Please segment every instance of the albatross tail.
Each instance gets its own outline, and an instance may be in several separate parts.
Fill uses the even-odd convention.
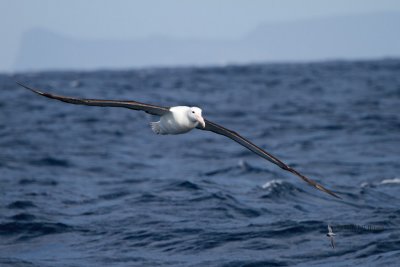
[[[150,122],[150,125],[153,132],[157,134],[162,134],[162,131],[160,126],[160,122]]]

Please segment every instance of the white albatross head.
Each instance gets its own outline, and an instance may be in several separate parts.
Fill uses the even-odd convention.
[[[188,116],[190,120],[194,122],[198,122],[204,129],[205,127],[205,122],[202,116],[202,110],[200,108],[196,107],[191,107],[188,111]]]

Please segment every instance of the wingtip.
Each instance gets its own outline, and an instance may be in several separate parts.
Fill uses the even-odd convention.
[[[288,167],[285,169],[295,174],[306,182],[310,185],[321,191],[326,193],[336,198],[341,199],[343,199],[342,198],[332,191],[319,184],[313,180],[312,180],[301,174],[295,170],[289,167]]]
[[[22,83],[18,81],[15,81],[15,83],[23,87],[28,88],[30,87],[28,87]]]
[[[330,192],[329,194],[337,198],[338,199],[342,200],[342,197],[341,197],[335,193],[331,191]]]
[[[15,81],[16,85],[17,83],[18,85],[30,90],[30,88],[29,88],[20,82],[19,81]]]
[[[22,83],[18,81],[14,81],[17,82],[15,83],[25,88],[26,89],[27,89],[33,92],[38,94],[43,95],[43,92],[36,90],[26,85],[25,85]]]
[[[316,184],[315,187],[319,190],[329,194],[330,195],[339,199],[343,199],[341,197],[332,191],[327,189],[321,185],[320,184]]]

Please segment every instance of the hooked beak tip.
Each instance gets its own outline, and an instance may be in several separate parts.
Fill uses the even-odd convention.
[[[200,125],[201,123],[202,128],[205,128],[205,123],[203,119],[199,120]]]
[[[201,125],[204,129],[205,127],[205,122],[203,118],[199,116],[197,119],[197,120]]]

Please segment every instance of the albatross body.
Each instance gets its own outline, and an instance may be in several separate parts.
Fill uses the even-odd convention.
[[[154,133],[166,135],[167,134],[182,134],[187,132],[195,128],[200,124],[204,129],[205,125],[204,120],[202,116],[202,110],[197,107],[177,106],[169,108],[169,112],[161,116],[160,121],[150,123],[152,129]]]
[[[143,111],[149,114],[159,116],[160,120],[156,122],[151,122],[150,125],[154,133],[163,135],[174,134],[181,134],[186,133],[194,129],[198,129],[212,132],[229,138],[243,146],[259,156],[277,165],[282,169],[294,174],[315,188],[337,198],[341,198],[330,190],[327,189],[313,180],[306,177],[277,158],[251,142],[237,133],[224,127],[203,118],[201,109],[197,107],[180,106],[170,107],[165,107],[142,103],[135,101],[106,100],[92,99],[84,99],[57,95],[44,92],[34,89],[17,82],[21,86],[35,93],[45,97],[58,100],[63,102],[80,105],[110,107],[120,107]]]

